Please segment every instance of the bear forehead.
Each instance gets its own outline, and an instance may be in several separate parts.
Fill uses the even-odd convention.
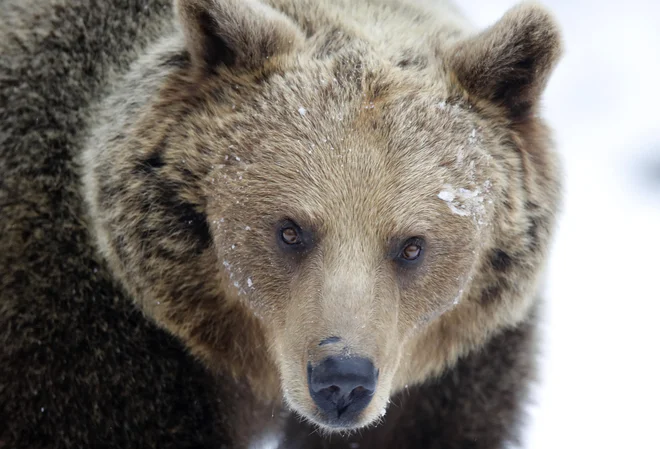
[[[457,142],[454,135],[433,142],[415,141],[414,137],[400,141],[389,142],[386,136],[372,137],[359,131],[347,131],[334,136],[307,136],[274,145],[269,141],[259,142],[260,151],[241,151],[240,144],[231,149],[236,152],[224,155],[225,162],[218,165],[207,182],[206,189],[212,200],[228,203],[224,208],[233,208],[227,215],[245,216],[251,212],[276,217],[286,216],[313,227],[322,227],[328,231],[339,228],[357,230],[364,226],[386,235],[397,234],[423,234],[448,223],[464,222],[466,217],[455,214],[439,196],[445,189],[477,191],[488,182],[488,159],[478,151],[475,137],[468,131],[465,142]]]
[[[489,130],[467,104],[458,99],[448,99],[445,85],[439,76],[417,76],[369,56],[307,61],[303,64],[295,58],[288,68],[266,69],[259,76],[259,84],[248,78],[214,79],[205,88],[207,92],[190,112],[168,129],[169,159],[184,158],[189,165],[195,160],[211,169],[203,187],[210,202],[224,201],[223,210],[238,204],[245,214],[250,210],[294,215],[312,222],[368,221],[392,232],[412,232],[416,229],[429,229],[439,218],[454,219],[437,196],[445,186],[475,190],[487,180]],[[241,199],[250,196],[250,205]]]

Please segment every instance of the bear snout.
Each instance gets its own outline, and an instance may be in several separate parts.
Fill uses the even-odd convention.
[[[375,391],[379,373],[370,359],[359,357],[344,357],[330,356],[315,366],[307,364],[309,393],[328,425],[335,427],[350,427],[360,414],[370,403]]]

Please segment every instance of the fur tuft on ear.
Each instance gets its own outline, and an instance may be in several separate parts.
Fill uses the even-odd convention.
[[[221,65],[245,69],[251,69],[261,66],[268,57],[289,52],[303,39],[302,33],[292,21],[277,11],[255,0],[175,0],[175,8],[184,33],[187,48],[196,67],[209,72]]]
[[[508,11],[496,24],[475,36],[459,42],[449,51],[446,62],[448,67],[462,87],[469,94],[503,108],[512,121],[522,120],[532,114],[545,87],[549,76],[561,54],[562,43],[559,29],[551,15],[539,5],[524,3]]]

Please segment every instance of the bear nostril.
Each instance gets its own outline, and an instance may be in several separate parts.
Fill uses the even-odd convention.
[[[363,358],[351,358],[329,357],[314,367],[308,365],[308,381],[310,394],[320,411],[334,418],[341,418],[345,420],[354,419],[370,402],[376,387],[378,372],[370,360]]]
[[[370,391],[361,386],[359,386],[351,391],[349,398],[354,401],[359,399],[366,395],[368,395],[374,393]]]
[[[337,397],[341,390],[338,386],[333,386],[335,385],[319,390],[316,394],[323,397],[325,399],[330,401]],[[336,403],[336,398],[335,401]]]

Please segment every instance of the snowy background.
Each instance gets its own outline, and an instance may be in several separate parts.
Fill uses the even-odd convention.
[[[564,209],[548,273],[543,380],[532,415],[525,446],[531,449],[584,448],[660,448],[660,288],[660,113],[660,0],[629,0],[617,3],[611,0],[543,0],[543,4],[553,11],[563,29],[566,52],[545,93],[544,114],[554,129],[566,176]],[[482,28],[495,22],[517,0],[458,0],[458,4],[475,24]]]

